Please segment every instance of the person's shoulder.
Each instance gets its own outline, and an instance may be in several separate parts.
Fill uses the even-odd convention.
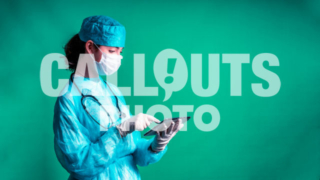
[[[55,109],[59,109],[66,108],[70,109],[71,106],[74,106],[74,98],[73,98],[75,93],[70,82],[68,80],[68,82],[65,86],[61,91],[59,95],[56,100],[56,102]]]
[[[112,83],[108,81],[105,81],[111,88],[119,90],[118,89],[118,87]]]
[[[60,92],[58,96],[57,100],[66,99],[70,99],[70,98],[72,95],[71,89],[73,88],[70,88],[70,81],[67,82],[67,83]]]
[[[123,96],[121,92],[117,86],[109,82],[107,82],[107,83],[113,92],[118,96]]]

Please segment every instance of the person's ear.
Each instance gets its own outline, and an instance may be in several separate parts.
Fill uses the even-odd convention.
[[[93,54],[95,53],[96,49],[94,46],[96,45],[94,45],[92,40],[88,40],[85,44],[86,53]]]

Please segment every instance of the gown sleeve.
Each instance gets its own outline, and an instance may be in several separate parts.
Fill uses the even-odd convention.
[[[77,118],[73,104],[68,99],[61,95],[56,102],[54,114],[54,137],[55,151],[59,161],[66,170],[78,179],[95,176],[104,170],[115,161],[116,155],[117,144],[119,144],[121,137],[118,131],[115,127],[110,129],[95,142],[92,142],[89,138],[89,132],[80,122]]]
[[[141,137],[141,133],[139,131],[135,131],[132,133],[133,137],[133,141],[135,144],[136,148],[132,155],[135,163],[140,166],[145,166],[158,162],[166,152],[167,150],[167,146],[163,151],[156,153],[151,151],[149,148],[154,138],[148,140]],[[125,100],[122,94],[119,89],[110,83],[109,83],[113,90],[120,100],[124,105],[126,104]],[[132,115],[129,111],[129,113],[132,118]]]

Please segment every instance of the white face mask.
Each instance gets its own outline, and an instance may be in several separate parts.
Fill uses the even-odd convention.
[[[100,62],[95,61],[96,65],[99,75],[110,75],[117,71],[119,68],[121,64],[121,60],[123,57],[123,56],[115,54],[107,54],[101,51],[99,47],[96,44],[96,46],[100,51],[102,54]]]

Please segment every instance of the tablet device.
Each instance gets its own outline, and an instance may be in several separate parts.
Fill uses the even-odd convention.
[[[165,126],[168,127],[170,126],[172,120],[174,122],[179,120],[180,119],[182,120],[182,124],[183,124],[188,121],[191,117],[179,117],[175,118],[172,118],[164,119],[162,122],[158,124],[150,130],[143,135],[146,136],[150,136],[158,134],[155,132],[160,131],[161,131],[165,130]]]

